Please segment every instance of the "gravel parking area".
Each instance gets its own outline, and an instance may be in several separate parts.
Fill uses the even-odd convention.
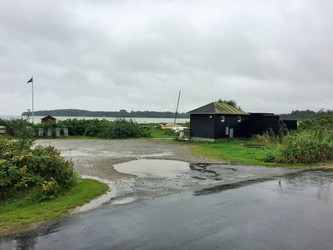
[[[184,161],[189,163],[216,162],[210,159],[196,156],[190,154],[190,150],[192,146],[188,145],[172,143],[165,140],[146,140],[142,139],[128,140],[81,140],[61,139],[53,140],[48,139],[44,140],[37,140],[36,144],[45,145],[51,145],[61,150],[63,156],[67,159],[71,159],[74,163],[76,169],[80,175],[84,175],[93,176],[113,181],[122,178],[126,178],[130,176],[117,172],[113,167],[113,165],[137,159],[164,159]]]
[[[251,181],[264,178],[269,178],[299,171],[286,168],[274,168],[232,165],[223,162],[219,162],[191,154],[191,149],[192,145],[164,140],[146,140],[142,139],[128,140],[84,140],[59,139],[55,140],[38,140],[36,144],[45,145],[52,145],[59,149],[64,157],[73,161],[75,168],[81,176],[89,176],[107,181],[113,191],[112,196],[112,202],[131,202],[140,199],[162,196],[183,191],[197,191],[218,186],[247,181]],[[189,167],[185,170],[173,172],[165,172],[161,175],[156,175],[146,170],[143,176],[138,176],[120,172],[115,169],[115,165],[136,160],[150,160],[148,159],[173,160],[187,162]],[[153,167],[162,169],[165,161],[159,161]],[[135,169],[139,168],[139,162],[133,162]],[[147,168],[150,162],[147,162]]]

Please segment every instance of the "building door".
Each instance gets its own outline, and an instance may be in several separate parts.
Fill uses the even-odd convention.
[[[235,129],[231,128],[229,130],[229,138],[233,138],[234,136],[234,130]]]

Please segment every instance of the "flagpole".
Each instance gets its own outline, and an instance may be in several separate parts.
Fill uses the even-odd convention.
[[[30,83],[32,84],[32,114],[31,112],[32,116],[32,120],[31,120],[33,124],[34,122],[34,95],[33,80],[33,75],[30,80],[27,81],[27,84]]]
[[[33,84],[33,80],[32,81],[32,123],[34,123],[34,91]],[[33,79],[33,77],[31,78]]]

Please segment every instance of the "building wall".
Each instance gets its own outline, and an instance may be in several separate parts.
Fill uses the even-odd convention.
[[[215,138],[217,139],[226,138],[230,138],[231,132],[230,128],[231,129],[233,129],[233,137],[241,137],[242,131],[242,124],[247,118],[247,116],[229,115],[224,115],[224,120],[222,123],[222,115],[215,115]]]
[[[271,114],[256,113],[252,113],[248,116],[244,115],[240,116],[236,115],[224,115],[222,120],[222,115],[214,114],[215,115],[201,114],[191,114],[190,119],[190,134],[192,138],[199,138],[201,139],[206,138],[212,140],[216,140],[230,137],[230,129],[233,129],[233,137],[237,138],[238,137],[249,138],[256,134],[263,134],[264,132],[272,130],[276,134],[278,134],[280,129],[280,123],[279,116]],[[297,129],[297,121],[287,121],[285,123],[288,129]],[[241,119],[239,122],[239,118]]]
[[[297,125],[297,120],[284,120],[280,121],[284,124],[285,124],[286,128],[290,131],[291,130],[296,130],[298,126]]]
[[[215,139],[215,122],[213,118],[213,115],[203,114],[204,115],[198,114],[194,114],[196,115],[191,114],[190,117],[190,136],[193,137]]]
[[[217,139],[230,138],[230,129],[233,129],[233,137],[241,137],[242,133],[243,133],[241,123],[247,119],[247,116],[227,115],[222,116],[222,115],[215,114],[213,115],[191,114],[190,121],[190,133],[191,137],[200,138],[205,138],[217,140]]]
[[[256,134],[262,134],[265,132],[272,130],[275,134],[279,133],[280,124],[279,120],[279,116],[275,115],[255,114],[251,114],[248,120],[243,124],[244,128],[244,132],[243,136],[246,137],[250,137]]]

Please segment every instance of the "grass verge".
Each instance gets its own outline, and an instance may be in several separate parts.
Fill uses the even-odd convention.
[[[154,126],[156,127],[152,127],[149,129],[150,133],[150,137],[153,138],[161,138],[165,139],[168,138],[173,139],[177,137],[177,134],[175,133],[171,130],[162,130],[161,128]]]
[[[273,166],[290,166],[290,164],[284,164],[273,162],[269,162],[265,161],[267,155],[271,155],[278,154],[278,150],[279,150],[277,146],[273,147],[264,146],[254,147],[251,146],[249,141],[243,140],[231,139],[233,140],[224,140],[220,142],[213,143],[209,143],[199,142],[193,143],[194,146],[191,152],[193,154],[211,158],[218,160],[228,161],[232,163],[236,163],[248,165]],[[305,166],[300,164],[296,164],[292,166]]]
[[[33,198],[34,196],[34,191],[27,192],[16,197],[11,198],[0,204],[0,235],[11,229],[42,221],[61,217],[69,212],[69,210],[81,205],[104,193],[108,190],[108,186],[95,180],[87,179],[80,179],[77,186],[74,187],[63,195],[49,201],[41,202],[36,203]]]

